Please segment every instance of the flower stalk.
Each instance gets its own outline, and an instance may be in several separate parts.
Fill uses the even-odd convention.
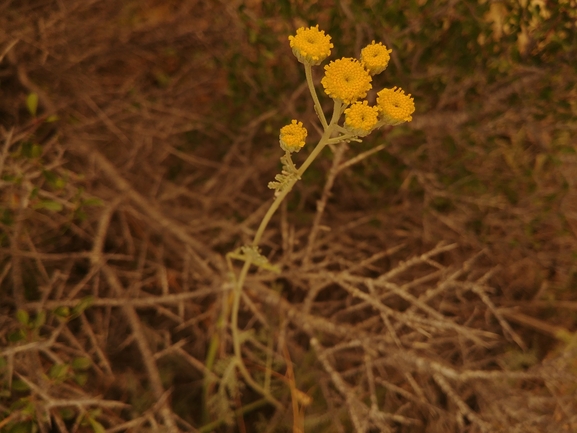
[[[326,130],[328,126],[327,121],[321,106],[314,84],[312,76],[312,69],[311,64],[305,63],[304,65],[305,69],[305,73],[307,84],[313,100],[314,104],[314,108],[324,130]]]

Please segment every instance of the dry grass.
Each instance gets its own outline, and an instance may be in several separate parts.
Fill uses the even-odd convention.
[[[217,320],[227,305],[232,285],[224,254],[250,240],[273,195],[265,186],[277,169],[279,153],[274,138],[284,119],[297,117],[314,122],[295,62],[286,46],[268,57],[244,36],[265,13],[261,2],[249,2],[241,14],[238,2],[193,0],[157,2],[33,1],[20,1],[0,5],[1,152],[0,337],[0,431],[52,432],[188,431],[485,432],[574,431],[577,427],[576,261],[575,155],[557,153],[560,132],[575,131],[549,116],[534,122],[534,104],[507,111],[511,95],[524,94],[536,101],[548,70],[522,67],[469,101],[467,85],[445,91],[435,107],[417,116],[407,129],[384,131],[374,144],[336,146],[322,156],[273,221],[262,242],[263,252],[283,269],[280,275],[260,270],[250,273],[244,288],[240,318],[245,363],[256,381],[269,387],[280,405],[270,405],[230,373],[231,334],[228,324]],[[271,69],[285,68],[285,84],[259,103],[259,88],[268,86],[266,66],[256,71],[226,69],[239,56],[251,60],[265,56]],[[254,90],[255,97],[241,103],[232,98],[231,77]],[[266,21],[282,43],[295,24],[278,19]],[[39,94],[38,116],[32,117],[23,103],[29,93]],[[205,361],[213,349],[217,362],[208,369]],[[471,75],[470,88],[482,78]],[[562,133],[565,146],[575,145]],[[55,113],[59,121],[46,122]]]

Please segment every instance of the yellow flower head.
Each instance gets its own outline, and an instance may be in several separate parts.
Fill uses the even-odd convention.
[[[304,28],[304,27],[297,29],[297,33],[296,36],[289,36],[290,45],[294,54],[301,63],[307,63],[314,66],[319,64],[330,55],[333,44],[330,42],[331,38],[329,35],[325,35],[324,31],[319,30],[318,25],[314,27]]]
[[[336,60],[325,66],[325,75],[321,81],[327,95],[334,99],[339,99],[348,104],[365,97],[371,88],[371,77],[367,71],[358,60],[350,58],[344,58]]]
[[[413,119],[411,115],[415,110],[414,101],[410,94],[406,95],[403,90],[396,87],[392,89],[384,89],[377,93],[377,105],[380,110],[382,120],[389,125],[397,125],[404,122],[409,122]]]
[[[369,106],[366,100],[362,102],[357,101],[344,111],[345,115],[344,125],[347,130],[359,137],[367,136],[374,128],[378,122],[379,108],[373,106]]]
[[[297,120],[292,120],[291,124],[285,126],[281,128],[279,137],[281,148],[286,151],[291,152],[297,152],[305,145],[305,141],[308,133],[302,122],[297,122]]]
[[[361,62],[371,75],[379,74],[387,68],[392,50],[386,48],[386,46],[381,43],[376,44],[373,39],[372,43],[361,50]]]

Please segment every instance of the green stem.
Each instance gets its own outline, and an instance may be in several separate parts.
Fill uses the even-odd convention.
[[[330,136],[332,135],[334,126],[342,114],[342,110],[343,106],[341,101],[335,100],[332,118],[330,123],[326,128],[318,144],[298,170],[297,173],[299,179],[324,148],[331,140]],[[278,194],[265,215],[258,228],[252,243],[253,246],[258,246],[261,240],[265,230],[272,217],[284,199],[292,189],[298,179],[292,181]]]
[[[334,109],[330,124],[326,128],[318,144],[298,170],[296,179],[290,182],[275,199],[268,210],[260,224],[254,237],[252,245],[257,247],[261,240],[265,230],[272,217],[284,199],[292,189],[297,181],[329,142],[335,126],[342,113],[343,106],[340,101],[335,100]],[[240,339],[238,325],[238,316],[242,289],[252,262],[247,258],[242,268],[234,288],[230,324],[231,328],[234,353],[238,363],[238,367],[245,380],[249,385],[277,407],[281,404],[270,394],[268,390],[259,385],[250,375],[244,364],[242,357]]]
[[[357,137],[353,134],[343,134],[343,135],[329,139],[326,144],[336,144],[352,139],[352,138]]]
[[[313,98],[315,110],[324,130],[326,131],[328,127],[326,119],[316,92],[316,89],[313,82],[312,75],[312,69],[310,64],[304,62],[306,79],[312,98]]]
[[[275,198],[273,202],[265,215],[258,228],[252,243],[253,246],[258,246],[261,240],[265,230],[272,217],[284,199],[292,189],[297,180],[295,180],[288,183],[287,187],[282,190]],[[299,172],[300,175],[300,169]]]
[[[269,391],[258,384],[251,376],[242,359],[241,346],[238,325],[238,315],[242,290],[249,269],[251,264],[251,260],[247,259],[244,264],[234,289],[233,295],[233,302],[231,316],[231,324],[233,347],[238,368],[248,385],[265,397],[267,400],[278,408],[282,406],[280,402],[271,395]]]

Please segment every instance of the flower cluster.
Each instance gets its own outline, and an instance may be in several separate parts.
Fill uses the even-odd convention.
[[[375,75],[381,73],[387,68],[390,58],[391,50],[381,43],[376,44],[373,39],[372,43],[361,50],[361,61],[363,65],[371,75]]]
[[[412,114],[415,110],[414,101],[410,94],[408,95],[401,89],[395,87],[391,90],[386,88],[377,93],[377,104],[380,110],[382,119],[385,124],[392,125],[397,125],[404,122],[408,122],[412,121]]]
[[[379,120],[379,109],[380,108],[368,105],[368,101],[357,101],[344,111],[345,115],[344,127],[353,134],[358,137],[362,137],[368,135],[376,126]]]
[[[396,87],[383,89],[378,92],[376,104],[372,106],[365,99],[372,86],[372,77],[384,71],[390,62],[391,50],[381,43],[373,41],[361,50],[360,59],[346,58],[337,59],[324,66],[324,75],[320,81],[327,96],[335,100],[335,109],[344,110],[336,114],[344,114],[344,120],[341,128],[335,121],[339,117],[334,115],[330,125],[326,120],[314,88],[310,67],[321,64],[331,53],[332,45],[330,36],[316,26],[300,28],[288,38],[293,52],[297,59],[306,66],[307,79],[315,104],[315,109],[325,129],[332,127],[340,128],[344,141],[366,136],[377,128],[387,125],[391,126],[411,121],[415,108],[414,101],[411,95]],[[280,134],[280,145],[288,154],[299,151],[304,145],[307,133],[301,122],[293,120],[291,124],[283,127]]]
[[[293,152],[297,152],[305,145],[305,141],[308,134],[307,130],[303,127],[303,123],[296,120],[292,120],[291,124],[285,126],[281,128],[279,137],[281,148],[286,151],[291,153]]]
[[[318,65],[330,55],[333,45],[330,41],[331,37],[324,32],[319,30],[318,25],[314,27],[304,28],[298,28],[296,36],[289,36],[290,45],[294,54],[301,63],[307,63],[311,65]]]
[[[371,88],[371,77],[367,71],[358,60],[350,58],[343,58],[331,62],[329,65],[325,66],[325,75],[321,81],[327,95],[334,99],[338,99],[348,104],[365,97]]]

